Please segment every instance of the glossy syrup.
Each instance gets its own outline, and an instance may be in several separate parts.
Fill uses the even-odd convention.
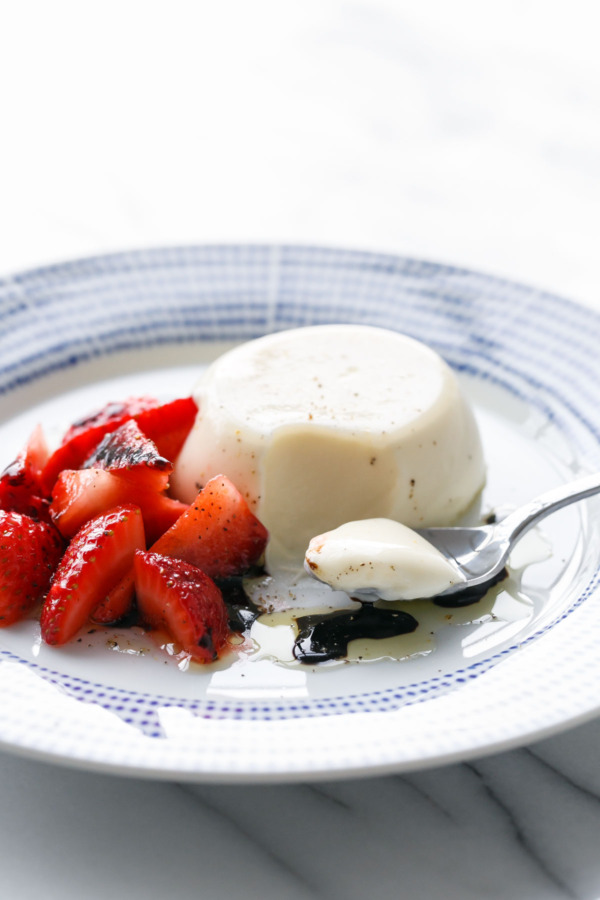
[[[444,608],[459,608],[475,604],[485,596],[491,588],[500,583],[508,577],[508,570],[504,568],[496,576],[481,585],[464,589],[456,592],[446,597],[440,596],[431,600],[434,604]]]
[[[249,630],[260,614],[260,609],[250,600],[244,589],[242,577],[231,577],[224,579],[217,579],[216,582],[221,592],[227,608],[229,625],[232,632],[239,634],[243,634]]]
[[[348,645],[353,641],[379,641],[413,633],[419,627],[420,621],[405,610],[394,608],[389,603],[383,606],[357,598],[352,598],[361,605],[355,610],[337,610],[327,614],[306,615],[296,618],[298,635],[294,643],[293,653],[296,660],[309,665],[344,658],[348,655]],[[508,573],[505,568],[500,574],[481,586],[465,589],[446,598],[433,599],[433,603],[440,607],[457,609],[476,604],[486,596],[491,588],[507,578]],[[423,600],[419,606],[414,606],[415,611],[428,602]]]
[[[405,611],[376,607],[373,603],[360,601],[361,606],[356,610],[337,610],[327,614],[306,615],[297,618],[298,635],[294,643],[294,656],[299,662],[311,665],[347,656],[349,643],[357,639],[380,640],[412,633],[418,626],[417,620]]]
[[[346,595],[346,606],[342,608],[328,607],[322,602],[330,590],[310,579],[305,584],[285,592],[262,571],[253,574],[261,589],[253,594],[245,578],[234,577],[217,581],[228,610],[230,628],[232,632],[231,649],[245,647],[244,653],[259,659],[267,657],[285,666],[314,666],[319,664],[370,661],[386,658],[401,660],[429,654],[436,646],[435,634],[451,625],[460,626],[497,619],[493,613],[504,579],[512,580],[505,571],[480,588],[461,591],[446,599],[386,602],[382,601],[370,602]],[[116,635],[111,641],[110,648],[126,653],[148,653],[141,627],[139,641],[131,641],[131,627],[126,633],[130,638],[125,642]],[[188,665],[168,636],[155,633],[154,638],[183,669]],[[220,669],[229,665],[231,658],[224,659],[214,666]],[[128,625],[140,625],[134,612]],[[498,618],[496,628],[502,627]]]

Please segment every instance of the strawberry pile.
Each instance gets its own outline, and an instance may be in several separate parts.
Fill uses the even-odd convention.
[[[192,397],[160,405],[154,398],[143,397],[112,404],[71,426],[54,452],[50,453],[39,425],[15,461],[0,474],[0,628],[28,617],[41,602],[41,638],[49,645],[66,644],[89,622],[104,624],[135,621],[150,630],[159,629],[194,661],[214,661],[227,645],[229,635],[228,612],[217,580],[241,574],[261,559],[268,535],[237,489],[224,475],[210,479],[189,507],[168,495],[169,479],[175,460],[193,424],[197,409]]]

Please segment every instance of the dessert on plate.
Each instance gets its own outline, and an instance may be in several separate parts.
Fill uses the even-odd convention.
[[[452,370],[431,348],[402,334],[378,328],[358,325],[323,325],[275,333],[240,346],[220,357],[204,374],[193,391],[199,412],[175,465],[171,481],[174,496],[189,503],[208,479],[223,472],[234,482],[269,532],[267,568],[301,563],[311,538],[348,522],[368,518],[389,518],[412,528],[453,524],[477,498],[486,476],[478,425]]]
[[[410,528],[453,524],[477,498],[485,479],[483,452],[475,418],[450,367],[432,349],[402,334],[366,325],[325,325],[280,332],[243,344],[222,356],[205,371],[192,396],[163,403],[147,396],[107,404],[103,409],[72,425],[51,453],[39,425],[19,457],[0,474],[0,518],[4,571],[0,586],[0,626],[30,615],[39,602],[42,639],[49,644],[66,644],[91,621],[102,625],[129,622],[169,636],[193,661],[210,662],[231,648],[231,629],[248,634],[252,617],[225,601],[230,582],[264,560],[267,573],[301,572],[307,547],[311,571],[348,593],[364,588],[376,590],[384,600],[425,596],[455,579],[446,562],[413,540]],[[412,617],[393,611],[368,613],[360,613],[371,631],[382,623],[400,634],[417,626]],[[352,571],[366,566],[376,573],[371,579],[353,582]],[[353,634],[362,627],[352,612],[347,624]],[[308,644],[303,659],[316,658]]]

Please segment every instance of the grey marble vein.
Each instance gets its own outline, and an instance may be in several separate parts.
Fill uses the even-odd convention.
[[[540,764],[545,767],[552,773],[565,782],[570,787],[579,792],[595,805],[600,801],[600,792],[592,787],[585,786],[583,783],[579,783],[574,777],[570,776],[565,772],[545,759],[542,753],[535,751],[531,748],[525,748],[523,752],[529,754]]]
[[[444,817],[452,822],[457,822],[457,819],[451,809],[445,807],[435,794],[426,789],[423,783],[423,779],[416,775],[394,776],[401,781],[403,786],[410,788],[429,803]]]
[[[263,841],[259,830],[243,823],[240,817],[235,814],[235,810],[228,810],[223,803],[218,801],[224,797],[224,792],[216,792],[185,784],[178,784],[176,788],[189,797],[193,797],[196,803],[209,811],[211,815],[221,819],[238,835],[248,842],[251,851],[264,859],[264,865],[266,869],[273,868],[280,869],[286,877],[286,892],[291,883],[302,889],[302,896],[321,897],[316,874],[310,870],[304,871],[295,864],[294,856],[285,855],[279,852],[276,844]]]
[[[511,805],[498,789],[493,785],[493,779],[487,777],[482,772],[482,768],[473,762],[465,766],[481,779],[485,792],[506,818],[512,832],[517,843],[527,856],[562,894],[566,897],[573,898],[577,896],[555,871],[551,861],[541,855],[536,845],[535,838],[530,834],[526,824],[521,821],[517,811]]]
[[[290,785],[172,785],[73,771],[0,754],[3,838],[0,849],[3,884],[11,897],[39,900],[40,890],[51,900],[84,896],[90,900],[106,897],[116,879],[121,895],[133,898],[168,896],[201,898],[276,897],[355,900],[394,898],[445,900],[596,900],[600,892],[600,805],[597,800],[600,723],[595,722],[535,745],[466,764],[383,778]]]

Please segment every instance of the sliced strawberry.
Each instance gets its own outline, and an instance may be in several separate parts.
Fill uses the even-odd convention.
[[[91,615],[91,621],[100,624],[111,624],[119,621],[129,615],[132,610],[135,596],[133,566],[132,564],[127,573],[117,582],[104,599],[100,602]]]
[[[132,502],[135,490],[129,483],[106,471],[99,469],[88,469],[86,470],[67,470],[60,473],[52,493],[52,500],[50,511],[53,520],[63,535],[71,537],[88,521],[98,515],[124,503]]]
[[[42,427],[38,425],[17,457],[0,475],[0,509],[15,511],[45,521],[49,521],[49,502],[41,485],[41,472],[48,458],[48,450]]]
[[[131,566],[135,550],[144,548],[145,542],[142,517],[139,508],[133,505],[125,505],[92,519],[77,533],[67,548],[57,569],[41,615],[42,639],[49,644],[62,644],[70,640],[86,622],[100,603]]]
[[[51,524],[35,521],[26,515],[11,511],[0,510],[0,626],[10,625],[27,615],[36,602],[45,595],[54,572],[64,549],[64,544],[60,535]]]
[[[90,519],[123,503],[134,503],[141,508],[148,541],[152,543],[164,533],[188,507],[184,504],[156,491],[139,490],[135,484],[128,480],[105,470],[95,468],[61,472],[54,487],[50,512],[52,519],[64,536],[71,537]]]
[[[200,568],[211,577],[225,577],[243,572],[258,560],[264,551],[268,535],[267,531],[250,510],[242,495],[227,477],[221,475],[215,477],[208,482],[187,510],[178,519],[173,526],[160,537],[151,548],[153,552],[180,559]]]
[[[187,510],[188,506],[163,494],[142,497],[142,512],[147,544],[152,544]],[[96,609],[92,617],[93,621],[104,624],[118,621],[128,615],[132,608],[135,594],[133,568],[128,572]]]
[[[158,405],[158,401],[150,397],[130,398],[122,402],[109,403],[104,407],[72,425],[65,434],[60,447],[50,456],[42,472],[42,482],[47,493],[51,492],[60,471],[67,469],[76,469],[81,466],[103,437],[139,413]]]
[[[42,427],[39,423],[34,429],[29,438],[24,449],[18,455],[17,459],[23,466],[26,470],[39,489],[41,486],[41,474],[46,463],[49,457],[49,452],[47,442]]]
[[[142,432],[155,443],[160,454],[173,462],[177,457],[194,423],[198,409],[193,398],[187,397],[164,404],[154,409],[144,410],[135,417]]]
[[[0,484],[0,509],[17,512],[28,516],[38,521],[51,522],[50,508],[50,501],[43,497],[37,496],[33,489],[25,483],[21,482],[18,486],[11,484]]]
[[[151,545],[188,509],[187,505],[161,494],[156,496],[152,503],[142,510],[146,535],[147,544]],[[135,594],[133,566],[128,572],[99,605],[92,616],[93,621],[103,624],[115,622],[127,616],[131,611]]]
[[[103,429],[101,436],[106,433],[115,429],[124,422],[146,410],[158,407],[158,399],[148,396],[131,397],[121,402],[110,402],[103,407],[71,425],[65,434],[62,443],[66,444],[75,438],[89,433],[91,429],[96,428]]]
[[[168,558],[152,552],[136,552],[134,561],[135,585],[138,608],[143,623],[151,628],[164,628],[178,645],[197,662],[210,662],[216,659],[226,643],[229,631],[227,610],[220,591],[213,581],[201,570],[180,560]]]
[[[168,529],[172,527],[182,514],[189,509],[188,505],[170,497],[165,494],[140,493],[136,494],[136,500],[142,510],[147,540],[149,547],[162,536]]]
[[[173,469],[173,464],[166,458],[160,455],[153,441],[144,435],[135,420],[129,420],[114,431],[104,436],[91,455],[84,463],[83,468],[99,468],[121,476],[144,490],[164,491],[168,487],[169,477]]]

